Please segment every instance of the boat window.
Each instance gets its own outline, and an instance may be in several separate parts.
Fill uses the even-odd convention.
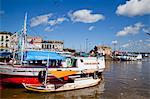
[[[51,67],[55,67],[56,65],[56,60],[50,60],[50,65]]]
[[[76,67],[77,65],[76,66],[77,60],[78,59],[72,59],[72,67]]]
[[[31,65],[41,66],[45,66],[47,65],[43,62],[41,61],[43,60],[38,60],[34,61],[35,60],[31,61],[28,61],[28,64]]]

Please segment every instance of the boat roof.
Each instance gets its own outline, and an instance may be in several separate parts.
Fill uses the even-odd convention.
[[[55,52],[45,51],[27,51],[25,55],[25,57],[26,55],[25,60],[45,60],[49,59],[54,60],[63,60],[66,58],[60,55]]]

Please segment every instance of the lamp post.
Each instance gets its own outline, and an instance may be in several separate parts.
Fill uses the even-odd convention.
[[[115,41],[112,41],[112,43],[114,46],[114,52],[116,50],[117,40],[113,40]]]
[[[88,38],[86,38],[86,54],[88,51]]]

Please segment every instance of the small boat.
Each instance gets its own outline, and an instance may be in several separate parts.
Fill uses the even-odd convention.
[[[59,84],[45,84],[47,85],[39,84],[27,84],[23,83],[23,85],[28,91],[39,92],[55,92],[66,91],[78,89],[85,88],[97,85],[100,81],[100,79],[95,79],[92,77],[87,77],[83,78],[76,78],[72,81],[74,82]]]

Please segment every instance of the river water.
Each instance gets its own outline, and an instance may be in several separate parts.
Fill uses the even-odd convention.
[[[93,87],[82,89],[77,90],[69,91],[54,93],[34,93],[28,92],[23,88],[4,88],[0,90],[1,91],[0,98],[3,99],[150,99],[150,59],[147,59],[143,61],[127,62],[106,62],[106,68],[104,72],[103,71],[104,80],[99,83],[99,85]]]

